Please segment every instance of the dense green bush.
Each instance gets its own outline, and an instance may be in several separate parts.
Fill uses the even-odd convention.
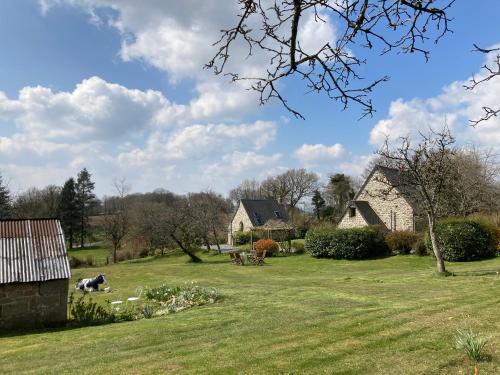
[[[311,230],[307,232],[305,243],[305,248],[312,256],[320,258],[349,259],[365,259],[384,255],[389,252],[384,240],[384,233],[379,227],[366,227],[364,228],[341,229],[331,230]]]
[[[293,240],[292,243],[292,252],[296,254],[303,254],[305,250],[305,248],[304,241],[299,239],[300,240]]]
[[[410,253],[414,247],[415,243],[419,240],[420,236],[419,234],[411,231],[394,231],[388,233],[385,237],[385,241],[387,245],[392,252],[396,254],[410,254]]]
[[[419,256],[424,256],[429,254],[429,253],[426,246],[424,241],[423,236],[420,236],[418,240],[413,245],[411,253],[412,253]]]
[[[305,225],[299,225],[295,227],[295,239],[304,239],[308,230],[309,230],[309,226]]]
[[[244,245],[249,243],[252,238],[254,242],[259,240],[262,236],[257,232],[253,232],[253,234],[252,235],[250,231],[238,231],[233,234],[233,243],[236,245]]]
[[[488,224],[468,219],[449,219],[436,223],[436,239],[443,253],[445,260],[452,261],[470,261],[484,259],[492,257],[496,255],[496,237],[495,228]],[[432,248],[429,234],[427,231],[425,239],[426,246],[429,252],[432,252]]]

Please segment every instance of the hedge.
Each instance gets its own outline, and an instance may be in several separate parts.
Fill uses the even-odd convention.
[[[367,227],[361,228],[326,230],[308,230],[305,241],[305,249],[313,256],[319,258],[348,259],[366,259],[388,254],[388,248],[384,241],[384,233],[379,227]]]
[[[472,261],[490,258],[496,256],[496,229],[492,226],[484,223],[469,219],[448,219],[437,223],[435,228],[437,243],[443,253],[444,259],[448,261]],[[432,253],[432,247],[428,231],[425,237],[425,243],[429,252]]]
[[[396,254],[409,254],[416,246],[416,244],[420,237],[418,233],[406,230],[407,231],[397,231],[389,232],[385,237],[385,241],[387,245],[392,252]]]
[[[236,245],[244,245],[250,243],[250,239],[252,238],[254,242],[260,239],[261,235],[257,232],[254,231],[252,235],[250,231],[239,231],[234,233],[233,234],[233,243]]]

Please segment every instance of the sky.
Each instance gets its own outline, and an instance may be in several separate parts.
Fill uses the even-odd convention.
[[[374,116],[359,120],[361,109],[352,105],[346,110],[323,95],[309,93],[299,80],[289,80],[280,87],[292,105],[304,115],[305,120],[296,119],[276,101],[261,107],[254,93],[202,68],[216,52],[212,44],[219,37],[219,30],[234,23],[237,6],[236,0],[19,0],[0,2],[0,172],[14,194],[33,186],[61,185],[85,166],[94,177],[98,196],[113,194],[113,181],[125,178],[135,193],[161,188],[180,193],[210,189],[225,194],[244,179],[262,179],[290,168],[306,168],[319,174],[324,181],[330,173],[340,172],[355,176],[360,175],[386,136],[393,140],[448,123],[459,144],[471,144],[500,152],[500,119],[495,118],[473,128],[468,120],[479,117],[483,105],[496,106],[500,105],[500,79],[490,81],[472,92],[463,87],[473,74],[481,76],[481,66],[488,62],[482,54],[472,51],[473,43],[491,47],[500,43],[499,2],[495,0],[475,2],[460,0],[450,9],[452,34],[448,34],[438,44],[428,43],[432,55],[427,63],[422,56],[391,53],[381,56],[372,53],[361,71],[368,80],[387,74],[391,79],[375,89],[371,97],[376,109]],[[335,39],[337,30],[336,20],[325,13],[321,24],[306,14],[301,21],[303,44]],[[252,72],[262,67],[262,56],[246,59],[243,49],[236,46],[230,67]]]

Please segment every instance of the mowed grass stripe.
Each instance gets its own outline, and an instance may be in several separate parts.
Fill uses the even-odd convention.
[[[143,260],[102,267],[75,270],[72,281],[104,272],[114,292],[93,296],[98,301],[124,299],[134,294],[137,286],[155,286],[165,282],[174,286],[195,280],[201,285],[218,287],[223,296],[220,302],[155,319],[68,330],[37,333],[0,338],[0,366],[4,373],[63,374],[91,374],[103,372],[114,374],[217,373],[249,373],[420,374],[470,373],[472,367],[454,347],[455,329],[468,324],[492,338],[488,348],[493,354],[500,341],[498,308],[500,283],[496,274],[443,278],[433,277],[434,263],[432,259],[405,256],[366,261],[339,261],[299,256],[269,259],[265,267],[236,267],[231,265],[227,256],[204,256],[205,264],[197,265],[187,263],[185,258],[177,256]],[[500,269],[499,258],[488,261],[448,265],[450,269],[461,273]],[[495,355],[491,361],[480,365],[482,373],[500,373],[498,359]]]

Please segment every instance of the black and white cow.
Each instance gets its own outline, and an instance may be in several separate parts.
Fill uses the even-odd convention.
[[[105,275],[99,274],[97,277],[78,280],[75,286],[75,289],[85,291],[91,292],[100,290],[99,289],[99,284],[107,283],[107,281],[104,276]]]

